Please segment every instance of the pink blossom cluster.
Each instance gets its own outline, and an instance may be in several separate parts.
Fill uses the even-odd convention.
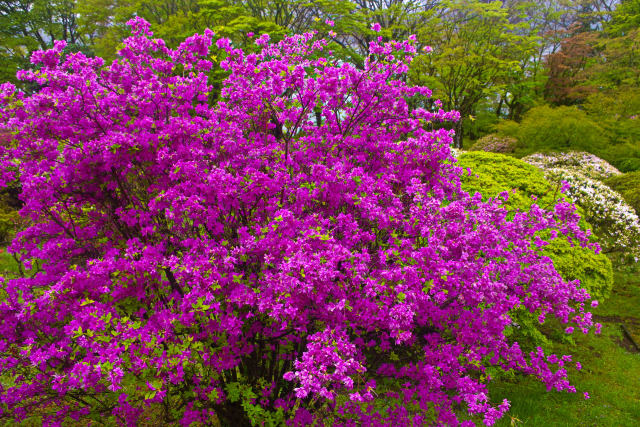
[[[514,138],[506,137],[495,134],[489,134],[479,139],[478,139],[471,149],[475,151],[483,151],[499,153],[512,153],[515,149],[517,145],[517,140]]]
[[[11,142],[0,147],[3,183],[19,179],[25,204],[21,212],[30,224],[11,245],[31,274],[1,282],[7,296],[0,304],[0,418],[20,419],[43,413],[47,424],[98,415],[131,426],[150,414],[163,422],[206,422],[213,417],[228,425],[243,425],[279,413],[287,423],[306,424],[328,420],[337,425],[473,424],[457,418],[458,404],[489,426],[508,409],[508,401],[493,405],[487,393],[485,369],[489,366],[531,374],[553,389],[574,391],[558,358],[548,358],[541,349],[527,354],[504,336],[513,310],[525,308],[541,317],[552,316],[585,332],[592,326],[591,314],[583,310],[589,295],[574,282],[565,282],[542,253],[541,231],[588,246],[573,205],[561,202],[548,211],[534,205],[530,211],[508,215],[502,204],[507,195],[485,202],[460,190],[459,169],[449,151],[452,133],[439,123],[459,119],[459,113],[411,108],[414,95],[431,96],[428,88],[407,86],[405,75],[415,50],[414,41],[373,43],[364,70],[334,59],[314,34],[296,35],[270,45],[266,35],[255,38],[262,52],[248,55],[207,31],[172,49],[153,37],[146,22],[138,18],[130,22],[133,31],[113,64],[78,53],[62,56],[63,42],[33,56],[37,70],[20,72],[21,79],[42,85],[36,93],[27,96],[8,84],[0,86],[0,129],[11,132]],[[217,99],[208,77],[212,48],[229,75]],[[383,410],[376,399],[389,403]]]

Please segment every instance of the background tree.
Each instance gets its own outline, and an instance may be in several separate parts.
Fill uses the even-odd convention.
[[[108,61],[115,59],[116,51],[122,40],[128,33],[127,21],[135,16],[140,16],[154,24],[155,33],[160,37],[164,37],[169,45],[175,45],[181,40],[197,31],[202,32],[206,26],[199,19],[199,4],[197,0],[78,0],[75,11],[79,17],[80,30],[90,39],[96,54]]]
[[[519,26],[509,22],[507,10],[499,2],[485,3],[476,0],[468,1],[455,0],[442,2],[432,11],[419,35],[421,42],[432,45],[433,53],[419,57],[414,61],[410,75],[412,80],[426,85],[434,90],[435,96],[443,101],[445,108],[458,110],[463,118],[472,118],[480,101],[488,97],[495,97],[502,89],[512,75],[522,70],[522,61],[534,54],[535,41],[530,34],[518,33]],[[456,132],[455,143],[456,147],[462,147],[464,132],[464,122],[458,122],[455,128]]]
[[[562,40],[560,49],[556,52],[549,54],[546,59],[548,70],[548,79],[544,88],[545,97],[548,101],[556,105],[572,105],[583,102],[588,95],[596,91],[589,78],[587,70],[596,59],[596,50],[594,45],[598,35],[594,32],[578,32],[579,27],[573,27],[566,38]]]
[[[47,49],[53,46],[53,40],[66,40],[68,52],[86,48],[87,39],[79,30],[74,10],[75,0],[0,0],[0,81],[15,81],[15,74],[18,69],[28,68],[30,64],[29,60],[31,52],[36,49]]]
[[[567,28],[575,18],[575,14],[571,7],[572,2],[557,0],[532,1],[526,0],[512,0],[504,2],[509,14],[509,22],[518,25],[516,31],[523,36],[530,36],[531,49],[525,51],[519,59],[520,67],[512,70],[506,81],[502,91],[499,95],[498,105],[495,111],[497,118],[520,121],[525,111],[539,103],[543,96],[543,92],[547,77],[545,59],[548,54],[554,52],[559,48],[563,30]]]

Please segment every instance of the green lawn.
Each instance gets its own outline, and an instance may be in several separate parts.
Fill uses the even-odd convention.
[[[623,335],[621,324],[625,324],[628,330],[634,337],[636,342],[640,343],[640,272],[616,272],[613,294],[592,311],[597,321],[603,324],[602,335],[575,333],[575,345],[554,343],[553,348],[547,349],[547,353],[572,354],[575,361],[581,361],[583,368],[581,372],[570,370],[570,378],[578,390],[576,394],[561,392],[547,392],[544,386],[532,378],[523,378],[516,382],[501,381],[490,384],[490,394],[497,403],[506,397],[511,403],[511,411],[496,425],[558,426],[640,426],[640,356],[630,340]],[[590,399],[584,400],[583,392],[589,392]]]

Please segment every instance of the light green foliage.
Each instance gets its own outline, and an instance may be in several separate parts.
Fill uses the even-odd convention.
[[[184,0],[179,2],[166,0],[76,0],[76,11],[81,32],[91,39],[95,53],[108,61],[115,59],[121,40],[129,35],[129,29],[126,25],[127,21],[135,16],[141,16],[152,24],[152,29],[155,35],[163,38],[169,45],[173,45],[198,31],[201,32],[206,26],[199,22],[197,13],[199,9],[197,0]]]
[[[532,55],[535,49],[535,40],[522,26],[510,23],[508,10],[502,7],[501,2],[490,2],[453,0],[440,2],[428,12],[429,15],[418,35],[421,42],[432,46],[433,53],[416,57],[411,66],[410,77],[412,81],[428,86],[434,90],[434,97],[442,100],[446,109],[459,110],[463,119],[474,115],[477,104],[489,95],[499,92],[508,76],[522,68],[521,59]],[[459,121],[456,125],[456,147],[462,147],[463,123]]]
[[[592,80],[601,88],[621,88],[640,87],[640,53],[637,47],[640,40],[640,0],[622,0],[617,6],[611,15],[611,19],[605,26],[601,34],[599,48],[601,52],[601,60],[594,64]]]
[[[269,34],[272,40],[277,41],[289,32],[287,26],[292,23],[285,17],[291,17],[293,12],[300,3],[295,1],[288,2],[278,1],[270,3],[268,7],[260,7],[256,1],[240,2],[225,0],[200,0],[199,5],[200,9],[198,14],[203,24],[210,28],[220,37],[229,37],[236,46],[245,48],[253,45],[252,40],[247,37],[247,33],[252,32],[258,35],[265,33]]]
[[[324,0],[316,0],[309,3],[314,6],[315,12],[324,19],[325,17],[335,21],[335,31],[338,35],[333,44],[332,49],[342,53],[342,57],[362,67],[369,48],[369,43],[381,36],[386,39],[402,40],[413,34],[417,34],[427,25],[432,15],[430,9],[437,6],[436,2],[427,5],[423,0],[384,1],[366,1],[356,0],[346,1]],[[371,30],[372,23],[379,23],[382,28],[379,33]],[[318,30],[322,31],[322,27],[314,26]]]
[[[26,67],[29,63],[28,56],[29,51],[38,48],[38,42],[31,37],[20,32],[20,28],[26,26],[28,17],[26,13],[15,10],[7,14],[0,14],[0,82],[11,80],[15,80],[15,75],[18,68]]]
[[[480,192],[484,198],[496,196],[502,192],[516,189],[515,194],[510,194],[506,207],[510,210],[528,210],[534,202],[531,196],[539,198],[536,202],[539,206],[549,209],[561,195],[557,185],[551,183],[545,179],[543,172],[535,167],[515,158],[500,154],[484,152],[463,152],[458,157],[459,166],[471,169],[472,175],[463,178],[463,188],[470,193]],[[580,280],[583,287],[589,291],[594,298],[605,298],[612,286],[612,266],[608,258],[602,254],[594,254],[591,250],[575,246],[571,247],[564,239],[554,239],[545,250],[545,254],[552,259],[556,268],[565,280]],[[589,227],[584,222],[583,227]]]
[[[607,179],[604,183],[622,195],[626,202],[633,207],[638,215],[640,215],[640,171],[635,171]]]
[[[611,17],[611,21],[607,27],[607,31],[613,34],[620,35],[628,34],[631,31],[640,27],[640,0],[623,0],[620,1]]]
[[[554,108],[547,106],[540,106],[532,109],[525,115],[521,123],[508,122],[497,126],[499,134],[516,138],[518,142],[518,148],[515,153],[522,156],[536,152],[555,151],[585,151],[597,154],[606,148],[609,142],[605,130],[584,112],[574,107],[560,107]]]
[[[54,40],[65,40],[68,44],[67,51],[76,51],[86,48],[87,39],[78,29],[74,14],[75,0],[0,0],[0,84],[8,80],[16,82],[15,74],[18,69],[28,68],[30,64],[30,55],[33,50],[40,49],[46,49],[52,46]]]
[[[235,47],[244,49],[245,52],[257,51],[258,47],[253,43],[256,37],[265,33],[270,35],[271,41],[276,42],[280,40],[287,34],[296,32],[300,33],[321,26],[318,18],[314,19],[314,14],[309,3],[301,0],[280,0],[271,2],[224,0],[186,0],[179,2],[164,0],[138,0],[134,1],[114,0],[78,0],[77,9],[81,30],[90,35],[96,54],[109,62],[115,59],[122,39],[128,36],[129,30],[126,22],[135,16],[140,16],[151,23],[151,29],[154,35],[163,39],[172,47],[195,33],[203,33],[207,27],[215,32],[218,38],[229,38]],[[209,76],[213,88],[212,99],[216,96],[223,80],[229,75],[226,71],[214,66]],[[211,58],[216,65],[225,58],[226,52],[216,50],[214,46]],[[252,38],[249,33],[255,33]]]

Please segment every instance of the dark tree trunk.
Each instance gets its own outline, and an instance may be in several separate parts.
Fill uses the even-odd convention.
[[[454,148],[462,149],[463,145],[463,128],[462,117],[457,123],[456,121],[454,128],[455,132],[454,141]]]
[[[247,416],[240,402],[226,402],[223,406],[217,408],[216,414],[222,427],[250,427],[253,425]]]

